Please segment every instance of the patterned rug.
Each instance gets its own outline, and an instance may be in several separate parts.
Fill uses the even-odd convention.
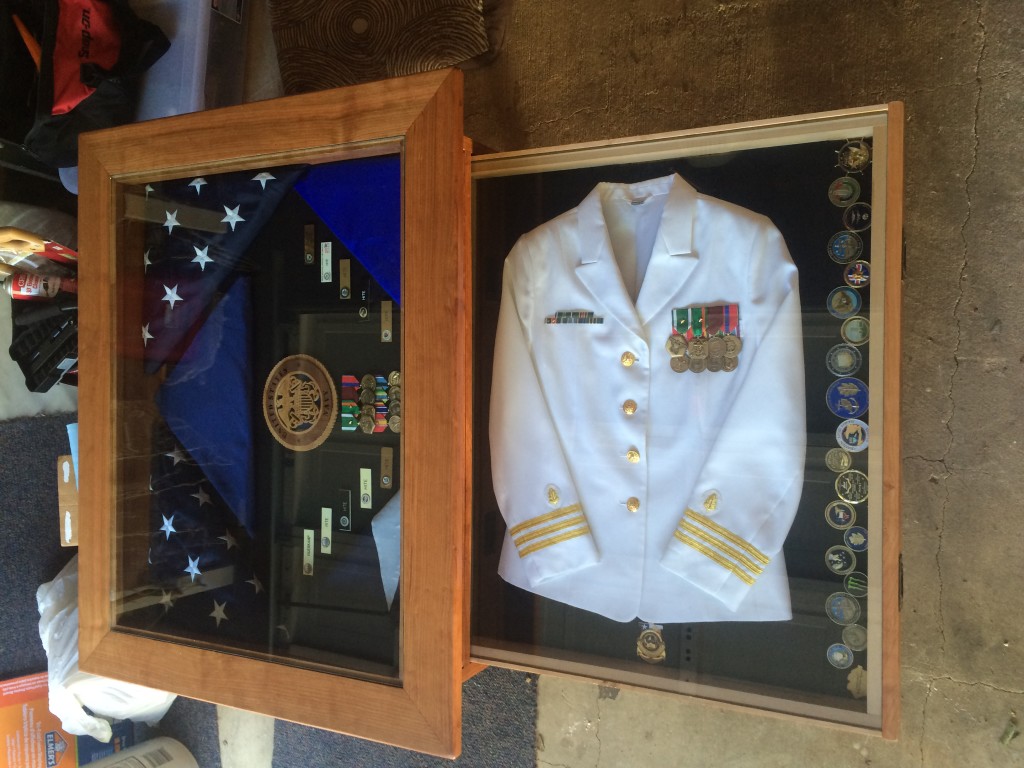
[[[489,47],[482,0],[270,0],[272,26],[285,93],[293,94],[372,81],[452,66],[486,53]]]

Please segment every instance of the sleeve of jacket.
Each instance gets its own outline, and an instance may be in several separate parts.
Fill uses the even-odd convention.
[[[508,527],[507,535],[511,538],[532,587],[597,563],[598,553],[553,417],[548,406],[532,352],[530,329],[537,308],[533,288],[537,276],[530,274],[528,246],[521,240],[506,259],[495,349],[489,425],[493,483],[499,507]]]
[[[682,500],[681,517],[663,553],[661,564],[735,610],[782,547],[796,512],[802,490],[806,437],[803,352],[798,276],[780,233],[766,220],[752,248],[745,299],[740,305],[740,332],[743,343],[737,372],[717,376],[741,374],[742,378],[704,462],[692,498]]]

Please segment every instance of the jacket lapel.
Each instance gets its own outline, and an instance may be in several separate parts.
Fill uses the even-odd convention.
[[[651,256],[637,302],[636,311],[644,325],[649,324],[681,290],[698,263],[698,255],[693,249],[697,194],[680,176],[674,175]],[[667,317],[664,324],[666,333],[670,330],[670,323]]]

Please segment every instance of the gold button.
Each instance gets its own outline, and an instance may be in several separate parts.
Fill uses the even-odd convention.
[[[623,402],[622,407],[624,413],[629,416],[633,415],[637,409],[637,404],[633,399],[628,399]]]
[[[622,353],[620,360],[624,367],[631,367],[636,361],[636,357],[631,351],[627,351]]]
[[[627,460],[631,463],[638,463],[640,460],[640,454],[638,450],[634,448],[632,448],[627,451],[626,456]]]
[[[630,513],[636,513],[640,507],[640,503],[638,498],[634,497],[630,497],[625,504]]]

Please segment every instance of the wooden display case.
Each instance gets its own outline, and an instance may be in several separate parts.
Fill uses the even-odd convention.
[[[895,104],[594,143],[476,156],[472,165],[475,234],[474,349],[475,425],[471,655],[474,661],[678,693],[864,729],[895,739],[899,728],[900,495],[900,314],[902,247],[902,104]],[[706,344],[743,340],[738,356],[711,364]],[[660,201],[664,212],[632,225],[629,213]],[[799,284],[782,301],[771,298],[782,273]],[[781,559],[786,563],[771,586],[762,585]]]
[[[469,153],[462,136],[461,73],[446,71],[133,125],[83,136],[80,153],[81,427],[80,666],[86,671],[433,754],[454,756],[460,751],[461,691],[467,652],[464,616],[470,403]]]

